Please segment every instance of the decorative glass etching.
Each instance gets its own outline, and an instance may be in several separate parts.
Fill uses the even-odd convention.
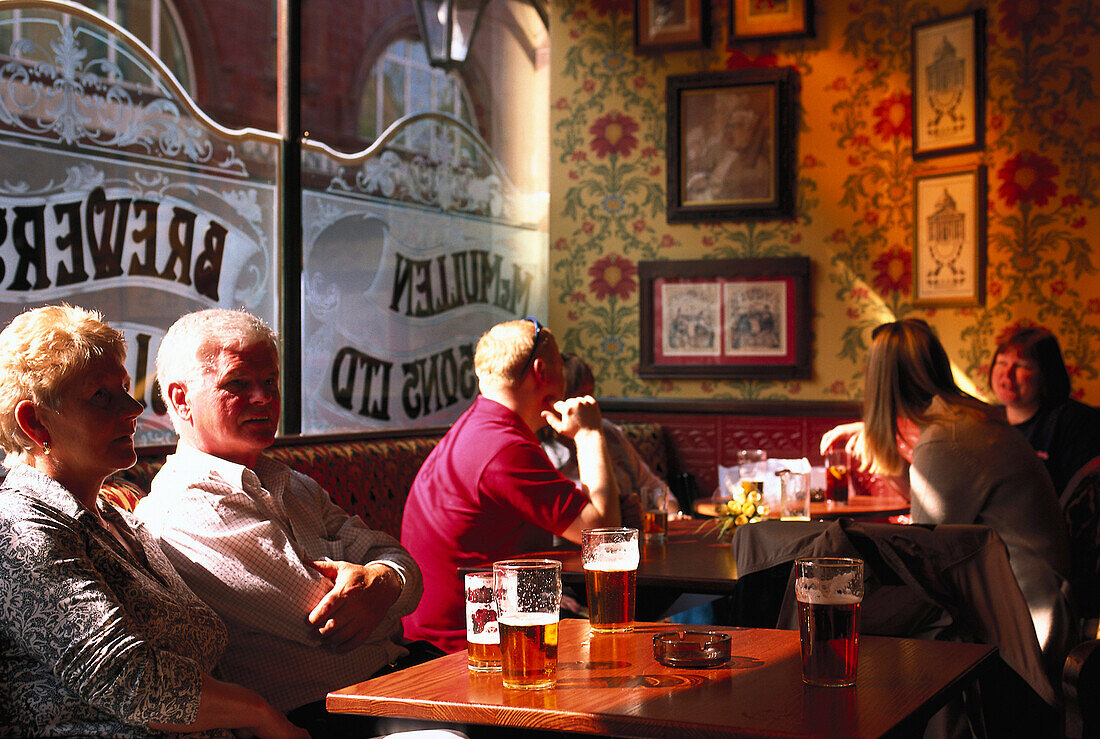
[[[27,307],[64,301],[100,310],[109,322],[124,331],[129,345],[128,362],[136,396],[146,407],[136,436],[139,444],[165,443],[175,438],[154,387],[153,366],[162,335],[179,314],[208,307],[243,307],[278,326],[276,269],[278,136],[254,130],[233,131],[220,127],[198,109],[160,61],[127,31],[77,4],[44,0],[0,4],[0,38],[10,41],[0,52],[0,324]],[[108,58],[94,55],[92,50],[112,49]]]
[[[304,433],[371,428],[423,427],[450,424],[479,392],[473,369],[473,351],[480,334],[497,322],[532,315],[546,317],[546,234],[532,224],[541,219],[536,208],[528,208],[477,134],[452,116],[428,113],[411,116],[395,124],[369,149],[357,155],[342,155],[316,143],[304,149],[303,177],[309,184],[303,195],[303,273],[302,429]],[[422,135],[438,145],[428,153],[413,154],[395,143]]]

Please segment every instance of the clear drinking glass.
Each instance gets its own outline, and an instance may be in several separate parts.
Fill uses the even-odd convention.
[[[810,473],[785,470],[780,470],[777,474],[780,479],[781,490],[780,497],[780,520],[810,520]]]
[[[796,560],[795,592],[799,611],[803,681],[810,685],[833,687],[854,685],[856,678],[861,603],[864,593],[863,560],[849,558],[809,558]]]
[[[738,452],[738,460],[740,480],[751,482],[755,491],[763,497],[764,491],[764,480],[767,470],[767,463],[768,455],[764,449],[743,449]]]
[[[832,450],[825,456],[826,470],[826,500],[837,502],[848,502],[850,490],[850,458],[848,452],[844,449]]]
[[[543,559],[497,561],[493,564],[494,592],[497,606],[502,662],[502,681],[505,688],[534,689],[551,687],[557,679],[557,665],[559,610],[561,598],[561,563],[555,560]]]
[[[667,541],[668,531],[669,497],[669,490],[662,486],[641,488],[640,494],[643,517],[643,533],[647,543]]]
[[[582,530],[582,559],[586,582],[590,623],[593,630],[603,632],[621,632],[633,630],[635,607],[637,570],[640,558],[638,530],[631,528],[602,528]]]
[[[501,652],[497,610],[493,594],[494,588],[494,574],[490,571],[485,572],[469,573],[464,576],[466,619],[466,634],[468,649],[468,668],[474,672],[501,672]]]

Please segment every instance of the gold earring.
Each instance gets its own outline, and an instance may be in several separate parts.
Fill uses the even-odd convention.
[[[51,446],[49,442],[50,441],[44,441],[42,445],[44,453],[48,455],[49,454],[51,450]]]

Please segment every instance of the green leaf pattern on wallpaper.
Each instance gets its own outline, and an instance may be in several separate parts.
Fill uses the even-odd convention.
[[[552,84],[553,187],[550,260],[552,317],[563,346],[593,363],[601,394],[634,397],[671,396],[752,399],[859,399],[870,329],[884,320],[919,315],[936,326],[956,365],[983,391],[992,346],[1015,326],[1034,323],[1047,326],[1059,336],[1079,394],[1100,401],[1100,284],[1089,234],[1100,221],[1100,117],[1093,70],[1100,67],[1100,25],[1091,0],[1020,3],[1014,0],[986,3],[871,0],[818,4],[818,38],[727,46],[728,2],[711,2],[713,39],[708,49],[651,56],[633,53],[633,0],[554,0],[555,79]],[[815,262],[815,379],[805,382],[645,380],[638,379],[638,260],[768,257],[804,254]],[[801,85],[796,219],[786,221],[668,224],[665,215],[666,141],[664,81],[671,74],[778,65],[797,67]],[[913,162],[909,37],[913,24],[978,8],[986,11],[986,145],[979,153]],[[912,305],[913,177],[939,168],[979,164],[988,169],[988,259],[984,307],[931,310]]]

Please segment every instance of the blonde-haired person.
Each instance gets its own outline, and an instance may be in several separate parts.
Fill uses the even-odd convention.
[[[437,444],[416,475],[404,507],[401,532],[402,541],[423,571],[425,596],[414,613],[404,618],[405,635],[431,642],[444,651],[453,652],[466,649],[465,610],[461,579],[454,575],[462,567],[490,562],[550,547],[554,534],[579,544],[582,529],[621,525],[618,488],[603,433],[600,409],[592,397],[563,399],[564,384],[562,360],[553,333],[533,318],[496,324],[479,339],[473,359],[481,393]],[[576,444],[583,486],[568,480],[551,464],[534,433],[547,423]]]
[[[821,438],[822,452],[844,443],[876,472],[898,475],[908,466],[913,524],[984,524],[995,530],[1008,548],[1011,566],[1031,612],[1033,622],[1051,672],[1058,672],[1072,638],[1072,618],[1065,594],[1070,559],[1066,528],[1050,477],[1024,437],[1006,422],[1003,411],[966,394],[955,383],[947,354],[928,324],[920,319],[907,319],[878,326],[873,332],[867,367],[863,422],[835,428]]]
[[[231,737],[230,728],[247,728],[260,737],[301,737],[306,735],[252,691],[213,679],[210,674],[226,643],[226,631],[218,617],[187,588],[145,530],[126,514],[99,499],[98,492],[105,477],[136,462],[133,437],[141,405],[130,396],[123,337],[94,312],[64,305],[38,308],[19,315],[0,334],[0,441],[9,471],[0,489],[0,680],[0,733],[31,737],[62,735],[136,737],[174,731]]]

